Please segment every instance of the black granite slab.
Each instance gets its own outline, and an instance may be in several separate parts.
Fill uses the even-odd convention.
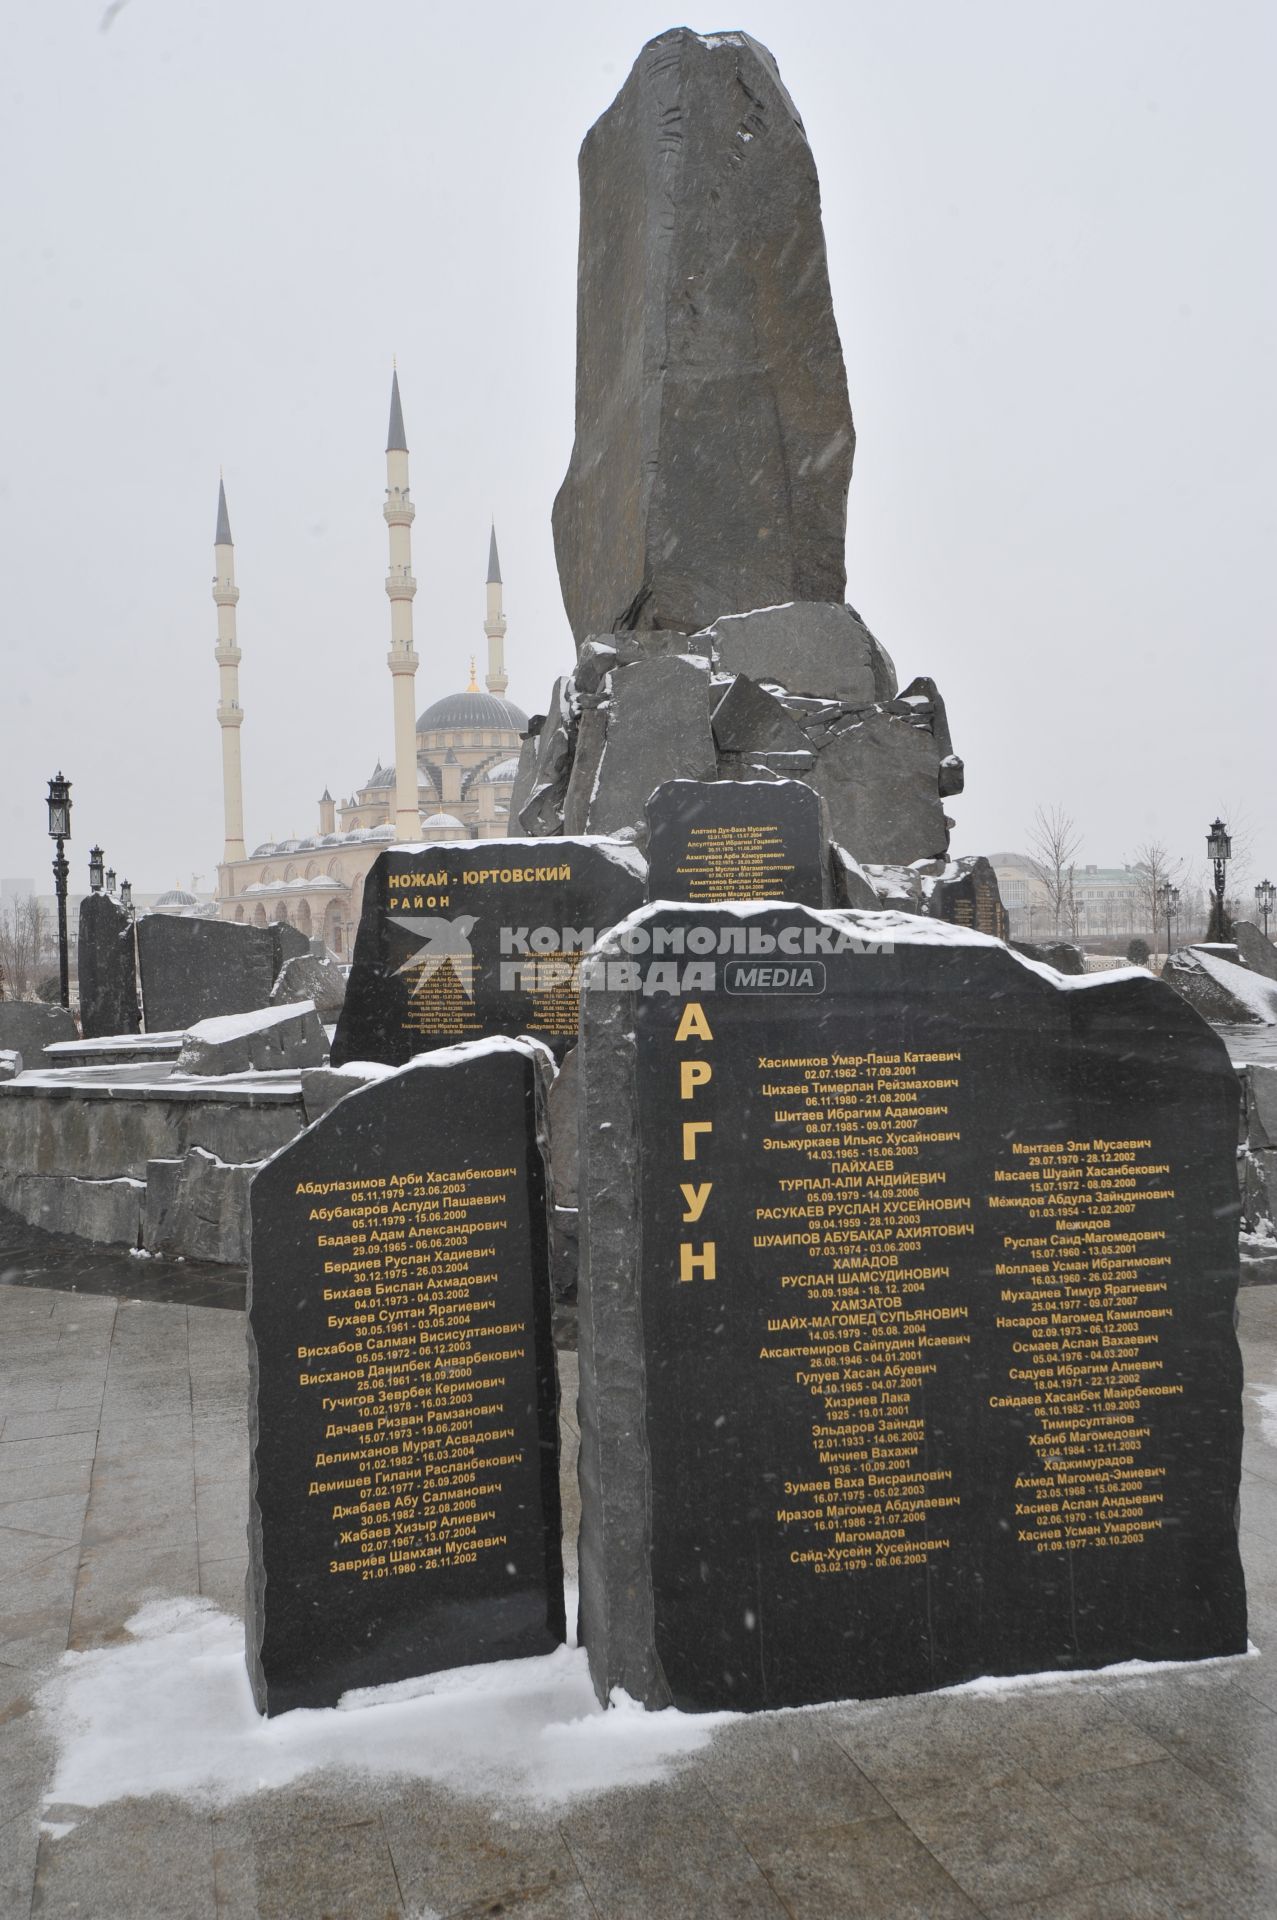
[[[639,905],[645,896],[645,864],[631,845],[617,840],[556,837],[548,839],[429,844],[384,850],[367,876],[351,975],[331,1054],[334,1066],[362,1059],[400,1065],[419,1051],[489,1034],[534,1034],[559,1057],[576,1039],[578,1020],[577,972],[581,954],[594,937]]]
[[[499,1040],[439,1053],[349,1096],[265,1167],[253,1183],[249,1313],[252,1473],[246,1654],[257,1703],[266,1714],[335,1703],[343,1693],[445,1668],[549,1652],[564,1640],[556,1373],[551,1330],[542,1078],[549,1064],[532,1043]]]
[[[618,1684],[650,1706],[759,1709],[940,1688],[972,1677],[1243,1653],[1247,1613],[1235,1529],[1241,1451],[1240,1364],[1232,1320],[1237,1281],[1236,1079],[1218,1036],[1152,976],[1055,984],[991,940],[902,915],[658,907],[625,922],[586,963],[597,984],[582,996],[581,1264],[582,1624],[600,1698]],[[676,994],[642,936],[700,954]]]
[[[86,1039],[121,1034],[139,1034],[141,1026],[132,917],[105,893],[89,894],[80,903],[77,960],[81,1030]]]
[[[286,959],[309,951],[309,941],[296,929],[281,923],[263,928],[241,924],[152,913],[141,915],[135,925],[145,1025],[150,1032],[183,1030],[206,1018],[266,1008],[277,976]]]
[[[819,907],[825,902],[826,845],[819,798],[811,787],[795,780],[702,782],[679,780],[660,785],[648,801],[649,899],[706,901],[785,899]]]

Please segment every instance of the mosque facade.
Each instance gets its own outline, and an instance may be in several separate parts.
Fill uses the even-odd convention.
[[[469,684],[416,714],[412,603],[416,588],[411,566],[410,532],[415,510],[409,488],[408,453],[396,372],[392,382],[385,508],[391,552],[386,587],[391,609],[391,644],[387,659],[392,678],[395,755],[387,767],[378,762],[364,782],[339,801],[326,789],[318,801],[315,833],[247,848],[243,824],[240,734],[244,714],[239,704],[234,552],[224,488],[219,488],[213,596],[218,612],[219,723],[222,741],[225,830],[217,893],[218,918],[260,925],[286,920],[311,938],[321,938],[338,959],[349,960],[361,909],[364,880],[379,851],[397,841],[491,839],[509,834],[509,806],[527,717],[505,694],[503,588],[495,530],[491,532],[486,597],[487,672],[481,688],[471,659]]]

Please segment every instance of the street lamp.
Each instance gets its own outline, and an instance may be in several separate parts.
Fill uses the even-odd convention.
[[[103,885],[104,863],[104,857],[102,848],[96,845],[90,850],[89,869],[91,891],[96,894],[101,891]]]
[[[1256,886],[1255,891],[1256,904],[1262,916],[1264,933],[1267,938],[1269,917],[1277,903],[1277,889],[1271,881],[1266,879]]]
[[[106,891],[109,896],[114,897],[116,889],[116,874],[114,869],[108,868],[105,874],[105,883]]]
[[[1226,942],[1230,936],[1224,904],[1226,864],[1231,857],[1231,839],[1222,820],[1216,817],[1209,830],[1207,838],[1207,849],[1214,866],[1214,895],[1207,935],[1207,942]]]
[[[48,784],[48,831],[56,846],[56,855],[52,862],[58,911],[61,1005],[69,1008],[69,966],[67,920],[67,886],[69,866],[64,853],[65,842],[70,839],[71,784],[60,771]]]
[[[1172,948],[1172,934],[1171,930],[1172,916],[1177,917],[1180,894],[1180,888],[1167,882],[1159,890],[1159,903],[1165,913],[1166,925],[1167,955],[1170,955]]]
[[[119,904],[126,911],[131,913],[133,908],[131,882],[125,879],[120,882],[119,897]]]

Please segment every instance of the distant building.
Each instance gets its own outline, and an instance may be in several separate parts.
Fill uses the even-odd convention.
[[[222,730],[225,837],[217,893],[220,918],[261,925],[286,920],[311,937],[321,937],[338,958],[349,959],[368,869],[382,848],[397,841],[491,839],[510,833],[509,807],[527,715],[505,696],[503,587],[495,531],[491,529],[484,626],[488,663],[485,688],[477,683],[472,656],[468,686],[435,702],[414,719],[414,687],[418,658],[413,645],[410,528],[416,511],[409,492],[408,453],[396,373],[392,383],[385,512],[391,557],[385,587],[391,603],[391,644],[387,659],[392,678],[395,753],[389,766],[378,760],[367,780],[338,802],[326,788],[319,801],[316,832],[247,848],[244,837],[240,753],[243,713],[239,704],[234,553],[224,489],[219,489],[213,597],[218,609],[219,723]]]
[[[1147,882],[1142,874],[1128,867],[1101,867],[1090,864],[1075,866],[1072,877],[1072,910],[1062,909],[1058,930],[1046,883],[1030,858],[1022,853],[1002,852],[990,856],[998,878],[1001,895],[1008,912],[1012,939],[1037,940],[1059,937],[1079,940],[1121,938],[1150,934]]]

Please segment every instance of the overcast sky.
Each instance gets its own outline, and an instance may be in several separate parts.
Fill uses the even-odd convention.
[[[4,193],[0,501],[3,582],[0,876],[48,876],[44,783],[61,766],[74,783],[73,886],[80,887],[92,839],[141,890],[214,878],[222,834],[211,544],[220,464],[236,543],[247,842],[315,831],[318,793],[349,794],[392,751],[383,455],[392,356],[397,354],[412,461],[419,706],[463,683],[482,636],[488,511],[496,512],[505,579],[511,697],[533,711],[573,655],[554,568],[549,509],[571,450],[578,145],[648,39],[680,18],[627,0],[457,6],[345,0],[9,0],[0,131]],[[954,847],[964,853],[1023,845],[1036,804],[1062,803],[1080,823],[1084,860],[1115,863],[1155,836],[1198,867],[1206,824],[1221,807],[1248,821],[1254,879],[1277,868],[1274,666],[1274,95],[1277,8],[1234,0],[758,1],[739,15],[683,19],[701,31],[743,26],[770,46],[806,124],[821,175],[832,280],[858,433],[848,541],[849,596],[908,676],[936,676],[968,771]]]

